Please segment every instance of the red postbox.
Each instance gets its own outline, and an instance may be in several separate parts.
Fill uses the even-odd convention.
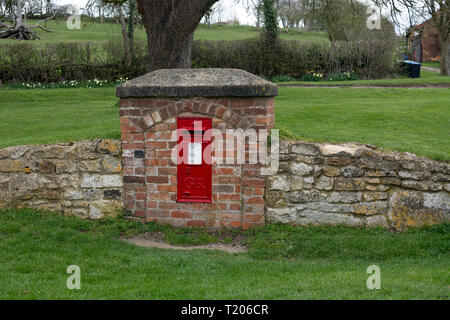
[[[212,168],[210,159],[211,155],[206,155],[205,150],[211,142],[211,139],[205,137],[205,132],[212,128],[212,119],[203,117],[177,117],[178,146],[177,147],[179,160],[177,164],[177,202],[197,202],[208,203],[212,202]]]

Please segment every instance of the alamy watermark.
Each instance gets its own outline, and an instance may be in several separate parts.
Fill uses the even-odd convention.
[[[210,129],[202,131],[202,121],[194,121],[194,128],[193,132],[186,129],[178,129],[172,132],[171,141],[178,141],[177,145],[172,149],[171,158],[173,162],[178,165],[182,163],[192,165],[199,165],[203,163],[210,164],[247,164],[261,165],[261,175],[273,175],[278,171],[279,165],[279,130],[275,129],[271,129],[270,142],[270,156],[268,156],[268,130],[264,129],[257,130],[253,129],[229,129],[224,132],[217,129]]]
[[[371,290],[377,289],[381,289],[381,271],[379,266],[375,265],[372,265],[367,268],[367,274],[371,274],[368,278],[366,284],[368,289]]]
[[[79,8],[73,5],[68,5],[66,13],[70,15],[66,21],[66,25],[69,30],[77,29],[81,29],[81,13]]]
[[[66,285],[69,290],[77,289],[77,290],[81,289],[81,271],[79,266],[75,265],[69,265],[67,269],[66,273],[71,274],[68,278],[66,282]]]
[[[370,30],[381,29],[381,22],[382,18],[380,9],[375,7],[368,7],[366,12],[369,16],[366,21],[367,27]]]

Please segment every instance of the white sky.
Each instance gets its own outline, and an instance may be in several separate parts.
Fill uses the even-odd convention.
[[[223,9],[221,16],[222,21],[232,20],[234,17],[238,18],[241,24],[255,24],[255,19],[251,17],[250,18],[240,0],[237,4],[235,0],[220,0],[219,4]],[[56,0],[56,3],[59,5],[71,4],[80,8],[83,8],[86,4],[88,0]],[[215,17],[214,22],[219,18]]]

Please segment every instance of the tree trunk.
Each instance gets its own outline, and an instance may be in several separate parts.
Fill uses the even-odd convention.
[[[177,32],[172,32],[164,34],[158,34],[152,33],[147,35],[148,39],[148,72],[159,69],[167,69],[171,68],[175,69],[182,68],[191,68],[191,54],[194,31],[188,33],[184,32],[182,37],[176,39],[171,35]]]
[[[127,33],[129,41],[130,52],[131,60],[133,60],[134,56],[134,38],[135,18],[136,4],[134,0],[130,0],[132,1],[129,1],[129,12],[128,29]]]
[[[449,51],[450,44],[449,39],[444,39],[443,40],[441,36],[441,57],[440,61],[441,67],[441,75],[444,75],[449,76],[450,74],[450,49]]]
[[[117,4],[116,6],[118,10],[122,32],[124,44],[125,59],[125,63],[128,68],[131,65],[132,61],[130,43],[127,32],[127,26],[124,17],[122,9],[120,4]]]
[[[137,0],[139,11],[143,18],[143,22],[147,32],[148,50],[148,72],[165,68],[191,68],[191,50],[194,33],[201,20],[208,10],[217,0],[157,0],[153,1]]]
[[[18,28],[23,25],[22,18],[22,0],[17,0],[17,11],[16,16],[17,14],[16,21],[16,26],[14,27]]]
[[[104,23],[103,15],[102,10],[102,6],[101,4],[98,6],[99,16],[100,23]]]

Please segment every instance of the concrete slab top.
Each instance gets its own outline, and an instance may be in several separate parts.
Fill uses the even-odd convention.
[[[226,69],[212,68],[210,69],[163,69],[152,72],[119,85],[116,89],[117,96],[122,98],[133,97],[267,97],[278,95],[278,89],[277,85],[245,71],[237,69]]]

